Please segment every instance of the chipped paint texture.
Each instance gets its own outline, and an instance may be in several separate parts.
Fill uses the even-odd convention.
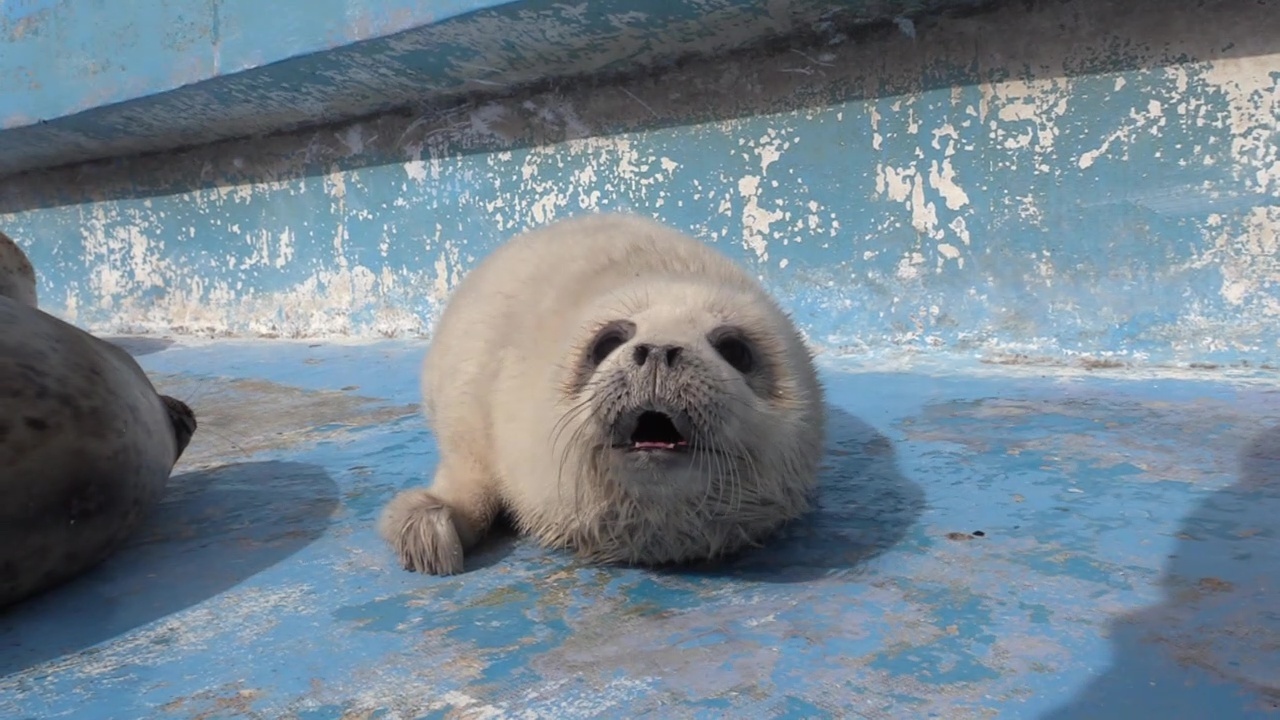
[[[404,572],[373,531],[377,512],[396,490],[423,482],[438,460],[435,443],[413,408],[422,341],[336,344],[278,341],[151,342],[128,343],[162,390],[188,399],[207,420],[178,468],[162,507],[122,552],[86,578],[0,618],[0,715],[6,718],[159,720],[202,717],[307,720],[436,718],[822,717],[1071,720],[1150,717],[1178,719],[1273,717],[1280,701],[1276,567],[1280,560],[1280,396],[1273,384],[1163,378],[1159,383],[1054,372],[991,375],[957,363],[944,375],[875,371],[825,362],[831,423],[817,511],[762,548],[712,570],[658,571],[584,566],[563,554],[504,537],[479,548],[462,577],[434,578]]]
[[[498,0],[399,0],[376,2],[365,0],[314,0],[305,4],[283,3],[269,7],[245,0],[174,0],[135,13],[115,5],[74,0],[13,0],[0,6],[0,60],[6,92],[0,98],[0,128],[22,127],[41,120],[47,122],[110,105],[160,95],[191,84],[213,80],[303,56],[395,34],[410,29],[515,4]]]
[[[667,0],[636,5],[632,0],[401,0],[314,0],[304,3],[265,4],[248,0],[167,0],[157,9],[133,11],[111,4],[78,0],[17,0],[0,4],[0,153],[0,173],[147,151],[151,152],[365,116],[395,107],[433,105],[468,92],[505,92],[529,82],[666,63],[693,54],[716,54],[806,28],[838,37],[842,29],[900,15],[979,6],[990,0]]]
[[[93,329],[254,335],[392,337],[426,334],[449,291],[475,262],[511,232],[598,208],[636,210],[695,233],[751,266],[787,304],[821,352],[844,354],[897,348],[1043,356],[1112,355],[1129,360],[1276,360],[1280,335],[1280,203],[1280,2],[1200,2],[1173,9],[1156,1],[1086,3],[1039,3],[971,17],[915,21],[912,37],[893,25],[847,39],[688,66],[625,82],[484,100],[429,113],[389,114],[344,126],[12,178],[0,186],[0,223],[30,251],[49,307]]]

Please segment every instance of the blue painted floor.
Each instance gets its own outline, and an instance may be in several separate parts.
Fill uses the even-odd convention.
[[[403,572],[372,531],[376,512],[395,491],[429,478],[436,448],[415,408],[421,344],[325,345],[265,341],[182,344],[123,339],[165,391],[191,401],[203,422],[164,503],[123,552],[85,578],[0,617],[0,718],[398,718],[775,717],[1132,719],[1274,717],[1280,707],[1280,392],[1273,383],[967,366],[906,372],[851,367],[826,370],[833,420],[820,511],[768,547],[715,571],[677,573],[589,567],[509,537],[491,542],[462,576],[440,579]]]

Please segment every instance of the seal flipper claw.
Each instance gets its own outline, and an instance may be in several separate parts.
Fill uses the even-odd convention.
[[[400,493],[387,505],[380,519],[379,531],[395,552],[405,570],[436,575],[453,575],[463,571],[463,545],[455,524],[454,514],[448,505],[425,489],[411,489]]]

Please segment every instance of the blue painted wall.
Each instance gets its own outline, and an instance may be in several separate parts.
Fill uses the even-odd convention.
[[[15,177],[0,184],[0,226],[30,248],[48,307],[90,328],[162,332],[373,337],[425,334],[448,291],[473,262],[513,231],[595,208],[634,208],[696,233],[752,266],[792,307],[820,350],[828,354],[952,350],[1003,362],[1114,356],[1130,362],[1275,361],[1280,334],[1280,227],[1277,80],[1280,75],[1280,2],[1178,4],[1081,0],[1012,6],[991,14],[906,24],[766,54],[697,63],[619,84],[574,86],[431,111],[388,115],[323,129]]]
[[[944,8],[970,8],[988,0],[788,0],[677,0],[639,5],[632,1],[488,0],[316,0],[270,3],[241,0],[172,0],[131,13],[101,0],[21,0],[0,10],[0,173],[167,149],[344,120],[407,105],[439,103],[468,92],[506,92],[534,81],[664,63],[690,55],[719,53],[802,28],[828,29]]]
[[[398,32],[465,13],[510,4],[495,0],[397,0],[389,3],[364,0],[312,0],[269,4],[247,0],[183,0],[138,6],[138,12],[124,12],[119,4],[95,0],[9,0],[0,7],[0,66],[5,83],[0,102],[0,128],[7,129],[58,118],[107,105],[157,95],[187,85]]]

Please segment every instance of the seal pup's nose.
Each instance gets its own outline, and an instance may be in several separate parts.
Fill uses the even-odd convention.
[[[668,367],[674,367],[682,353],[684,347],[677,345],[664,345],[659,347],[649,344],[640,344],[635,347],[633,354],[634,360],[637,366],[644,366],[650,356],[654,353],[658,353],[664,358],[665,362]]]

